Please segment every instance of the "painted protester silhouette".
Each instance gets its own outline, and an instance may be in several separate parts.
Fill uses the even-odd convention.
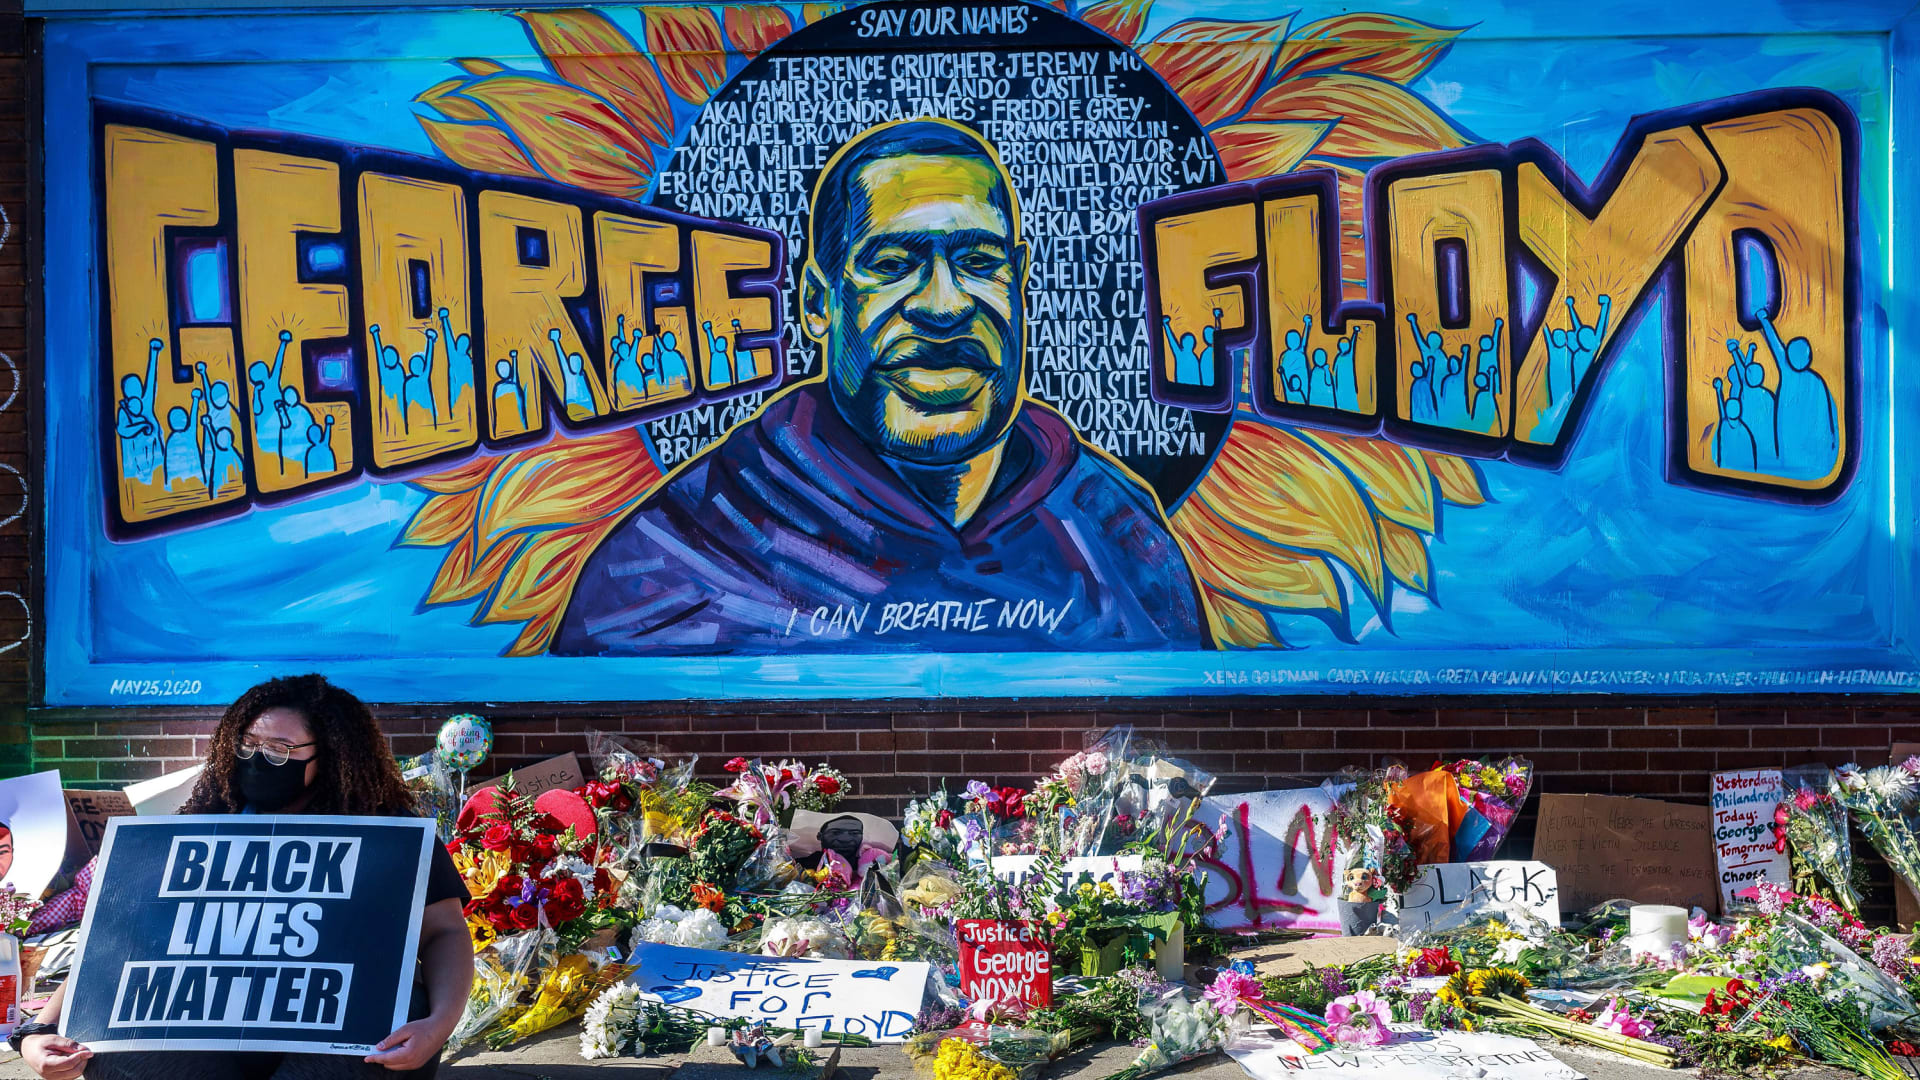
[[[603,541],[583,570],[550,650],[571,655],[760,653],[812,649],[847,652],[1193,649],[1208,641],[1195,584],[1153,494],[1120,464],[1086,443],[1058,413],[1022,394],[1026,364],[1023,289],[1029,264],[1016,195],[995,151],[977,135],[951,122],[914,119],[871,128],[839,149],[814,188],[801,308],[805,331],[823,347],[823,376],[790,389],[671,476]],[[878,633],[882,608],[899,601],[920,605],[912,629]],[[858,631],[829,626],[835,611],[867,612]]]

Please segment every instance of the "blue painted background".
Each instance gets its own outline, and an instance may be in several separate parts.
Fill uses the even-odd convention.
[[[1919,248],[1895,207],[1914,206],[1914,170],[1893,168],[1897,59],[1916,60],[1910,24],[1895,30],[1896,5],[1758,2],[1557,4],[1378,0],[1367,6],[1472,29],[1415,88],[1480,140],[1543,139],[1590,181],[1633,115],[1767,87],[1817,86],[1838,94],[1860,118],[1862,462],[1849,490],[1825,507],[1787,506],[1669,485],[1664,476],[1664,363],[1654,317],[1621,344],[1567,464],[1557,471],[1484,463],[1490,506],[1445,511],[1433,548],[1434,598],[1398,591],[1392,631],[1356,612],[1356,643],[1336,642],[1317,619],[1297,618],[1279,628],[1295,649],[1174,655],[808,657],[699,660],[501,658],[517,626],[468,626],[469,608],[419,609],[442,553],[393,545],[424,494],[402,484],[366,483],[204,528],[121,544],[105,538],[97,430],[97,310],[89,104],[94,99],[158,108],[234,128],[262,128],[432,155],[410,107],[415,92],[449,75],[448,57],[481,56],[538,66],[518,22],[496,11],[52,21],[46,32],[46,703],[225,702],[264,674],[317,667],[375,700],[537,700],[720,697],[998,696],[1241,693],[1699,692],[1913,690],[1920,682],[1911,636],[1912,471],[1902,439],[1920,404],[1896,364],[1916,322],[1911,281]],[[1283,10],[1267,3],[1159,0],[1148,33],[1184,17],[1258,18]],[[606,11],[637,32],[631,10]],[[1302,20],[1343,11],[1318,4]]]

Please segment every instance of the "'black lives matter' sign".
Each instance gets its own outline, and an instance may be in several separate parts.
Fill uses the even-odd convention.
[[[362,1054],[406,1021],[433,833],[431,821],[405,818],[225,815],[113,819],[107,828],[61,1024],[61,1033],[97,1049],[233,1049]]]

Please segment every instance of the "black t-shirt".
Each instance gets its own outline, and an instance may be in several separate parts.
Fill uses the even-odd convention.
[[[463,905],[471,899],[469,891],[444,845],[436,842],[430,855],[429,871],[426,885],[425,904],[429,906],[437,902],[449,899],[457,900]]]

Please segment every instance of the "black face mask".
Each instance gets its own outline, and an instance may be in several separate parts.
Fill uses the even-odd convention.
[[[236,774],[239,790],[246,802],[256,810],[270,814],[284,808],[306,791],[305,775],[306,761],[292,760],[280,765],[269,764],[263,753],[256,753],[252,758],[238,759]]]

